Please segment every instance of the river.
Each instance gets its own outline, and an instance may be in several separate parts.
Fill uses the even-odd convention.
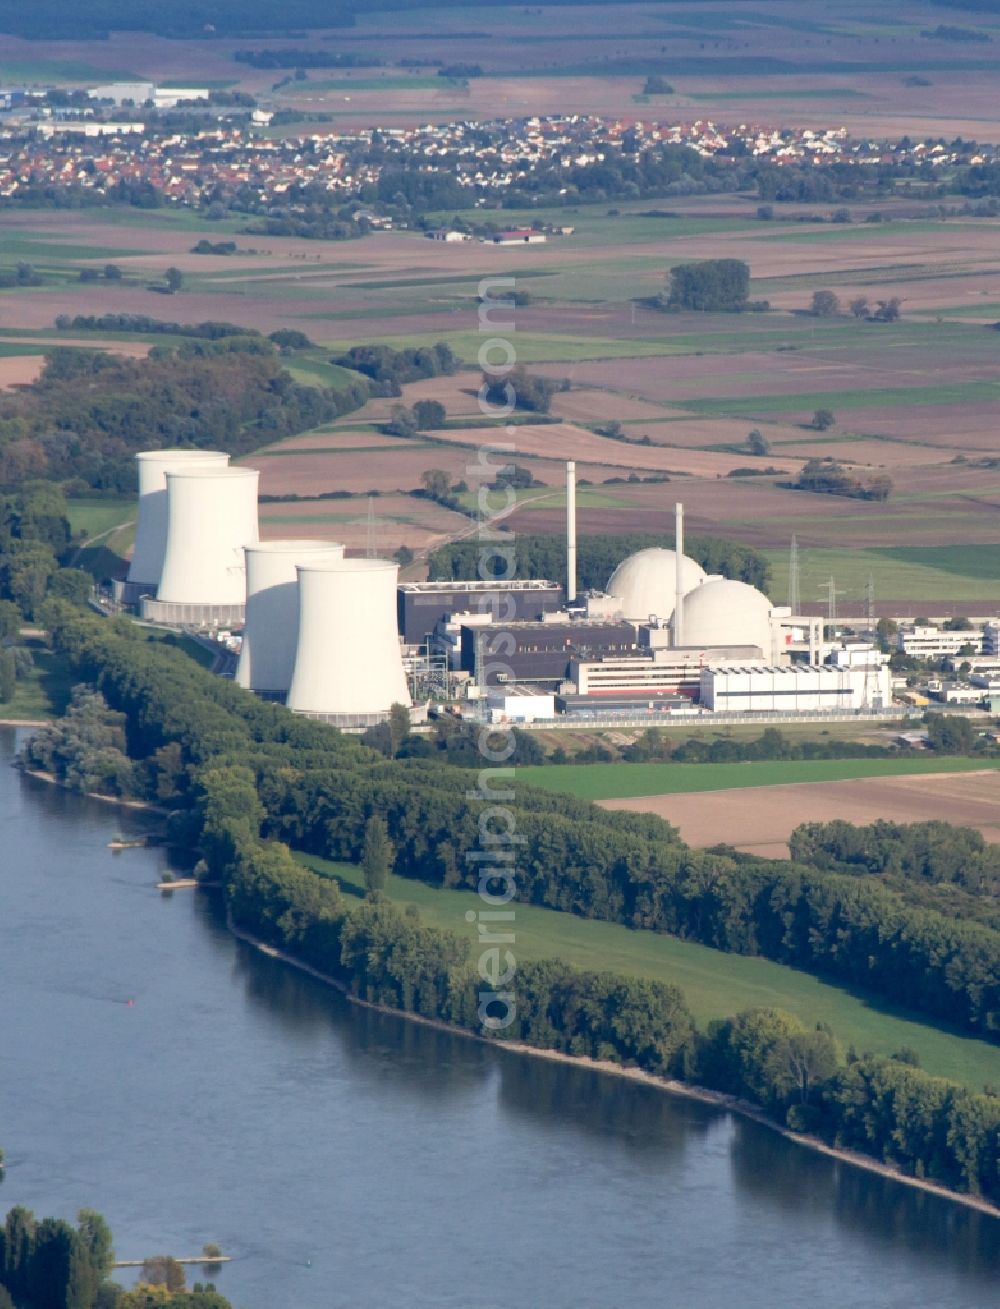
[[[108,851],[114,832],[141,830],[144,819],[23,777],[9,767],[16,736],[0,728],[0,979],[2,983],[0,1138],[9,1162],[0,1202],[69,1217],[86,1205],[106,1214],[121,1258],[195,1254],[210,1240],[235,1257],[216,1280],[238,1309],[508,1309],[512,1307],[818,1309],[981,1309],[996,1302],[1000,1222],[817,1155],[727,1113],[603,1075],[514,1055],[350,1006],[339,994],[236,941],[225,931],[216,897],[203,892],[154,890],[168,856],[161,850]]]

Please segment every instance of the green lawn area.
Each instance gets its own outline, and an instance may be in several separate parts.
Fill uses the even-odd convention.
[[[860,598],[870,576],[874,578],[876,595],[893,601],[910,601],[919,606],[928,600],[977,601],[993,606],[1000,602],[1000,544],[976,544],[926,547],[890,547],[879,549],[812,548],[800,550],[800,585],[803,598],[818,598],[820,586],[832,576],[851,599]],[[771,565],[772,581],[769,590],[776,602],[783,603],[787,594],[788,550],[764,549],[763,553]]]
[[[595,800],[712,791],[786,784],[837,781],[876,777],[971,771],[988,767],[1000,768],[1000,761],[959,757],[920,756],[880,759],[783,760],[724,763],[608,763],[528,766],[517,768],[518,779],[551,791],[572,795],[585,800]]]
[[[137,507],[135,497],[129,498],[81,498],[68,500],[68,513],[71,530],[75,534],[85,532],[92,538],[135,518]]]
[[[343,390],[353,383],[366,380],[359,373],[328,361],[324,353],[324,357],[312,357],[305,355],[294,355],[284,362],[284,366],[294,379],[305,384]]]
[[[49,650],[44,641],[38,638],[24,640],[34,659],[34,666],[28,675],[17,682],[14,696],[11,701],[0,705],[0,718],[41,719],[53,717],[63,713],[68,702],[70,689],[76,680],[64,659]]]
[[[760,959],[728,954],[668,936],[582,918],[515,902],[513,954],[521,960],[556,957],[584,969],[627,973],[680,986],[700,1026],[750,1007],[773,1006],[799,1015],[806,1023],[827,1022],[844,1045],[852,1044],[859,1050],[890,1054],[906,1045],[920,1052],[923,1067],[932,1074],[949,1077],[978,1089],[986,1082],[1000,1083],[1000,1048],[920,1021],[869,998],[779,964]],[[386,892],[401,905],[415,904],[426,924],[460,933],[475,943],[476,925],[465,920],[467,911],[474,914],[483,904],[473,892],[440,890],[413,880],[391,876]],[[301,862],[325,875],[335,877],[347,892],[360,895],[363,883],[359,867],[300,855]]]

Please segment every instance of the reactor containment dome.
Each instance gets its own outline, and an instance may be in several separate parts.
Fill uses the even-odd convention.
[[[138,501],[135,544],[127,576],[127,586],[131,594],[123,597],[130,604],[142,594],[155,595],[160,582],[167,544],[167,473],[182,468],[225,468],[230,460],[226,452],[186,449],[163,449],[137,453]]]
[[[772,658],[771,602],[764,593],[740,581],[716,577],[710,577],[685,595],[683,602],[683,642],[685,646],[720,647],[726,646],[757,647],[766,661]]]
[[[385,720],[393,703],[411,706],[396,623],[396,589],[399,566],[390,560],[347,558],[299,566],[299,623],[295,665],[286,705],[293,711],[329,721],[343,727],[366,727]]]
[[[142,600],[142,616],[154,622],[200,625],[227,625],[243,621],[245,613],[246,578],[244,547],[258,543],[257,496],[259,471],[247,468],[183,468],[167,472],[167,542],[163,569],[155,601]]]
[[[265,695],[285,695],[289,690],[294,669],[299,621],[298,566],[323,563],[344,557],[344,545],[337,543],[306,539],[285,539],[265,542],[246,547],[246,606],[244,635],[236,675],[238,685]]]
[[[618,601],[623,615],[628,621],[645,622],[655,615],[661,622],[668,622],[673,616],[677,585],[676,552],[667,548],[654,547],[639,551],[625,559],[614,571],[607,585],[606,592]],[[681,560],[681,585],[685,593],[698,586],[707,575],[697,562],[685,555]]]

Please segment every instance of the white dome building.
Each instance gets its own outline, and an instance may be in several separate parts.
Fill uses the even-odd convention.
[[[616,600],[625,618],[634,622],[647,622],[653,614],[664,624],[673,616],[677,586],[676,571],[676,554],[674,550],[654,547],[642,550],[628,557],[617,567],[609,580],[606,590]],[[697,561],[682,555],[681,568],[681,587],[686,594],[705,580],[706,574]]]
[[[683,603],[683,642],[686,647],[752,646],[759,649],[764,660],[772,660],[772,644],[771,602],[765,594],[743,582],[715,576],[709,578],[685,595]]]

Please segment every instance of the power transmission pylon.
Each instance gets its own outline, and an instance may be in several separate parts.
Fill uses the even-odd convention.
[[[874,576],[870,574],[865,590],[868,630],[873,636],[876,629],[875,602],[875,587]]]
[[[837,595],[843,595],[845,591],[836,589],[835,578],[831,575],[828,581],[820,587],[820,591],[825,593],[828,607],[828,624],[831,628],[835,628],[837,623]]]

